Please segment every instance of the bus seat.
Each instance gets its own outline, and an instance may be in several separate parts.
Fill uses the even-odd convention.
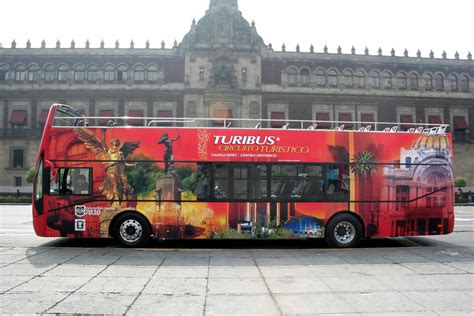
[[[430,129],[429,134],[438,134],[439,127],[434,127]]]
[[[446,132],[446,128],[447,130],[448,125],[441,125],[443,126],[439,127],[438,132],[438,134],[445,134]]]
[[[316,130],[318,125],[318,124],[315,123],[311,125],[308,127],[308,130]]]

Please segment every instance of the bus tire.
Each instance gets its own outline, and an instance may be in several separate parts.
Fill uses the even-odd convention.
[[[149,241],[151,234],[151,229],[149,224],[145,218],[139,214],[127,213],[128,214],[119,215],[115,223],[114,231],[113,236],[115,240],[119,242],[122,247],[131,248],[143,246]]]
[[[346,213],[342,214],[339,214],[334,217],[330,221],[327,225],[325,231],[325,239],[327,244],[332,247],[337,248],[345,248],[356,247],[359,243],[362,237],[362,226],[358,219],[354,216]]]

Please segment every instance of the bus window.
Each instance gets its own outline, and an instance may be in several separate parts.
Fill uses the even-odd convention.
[[[248,165],[249,169],[249,179],[248,184],[249,198],[259,200],[266,200],[268,196],[267,187],[268,189],[267,180],[267,166],[263,165]]]
[[[245,200],[249,198],[248,193],[248,183],[250,180],[248,177],[248,171],[247,167],[243,166],[235,166],[233,169],[233,198],[236,199],[241,200],[241,199]]]
[[[289,199],[292,195],[296,180],[297,176],[297,165],[272,165],[271,170],[271,197],[274,199]]]
[[[224,164],[216,164],[213,171],[214,173],[214,185],[212,198],[219,200],[223,200],[227,199],[229,190],[228,185],[229,174],[229,170],[228,165]]]
[[[58,170],[56,183],[51,175],[50,195],[91,195],[91,169],[87,168],[59,168]]]
[[[321,179],[322,175],[322,165],[299,165],[298,168],[298,175],[295,187],[291,196],[293,199],[314,200],[319,200],[320,196],[322,183]]]
[[[338,166],[332,165],[327,167],[326,172],[324,189],[327,200],[332,201],[346,201],[349,197],[349,181],[348,166]]]
[[[267,181],[266,177],[267,173],[267,167],[264,165],[247,164],[245,165],[233,165],[233,199],[244,200],[248,199],[253,200],[259,200],[267,198]]]
[[[199,164],[198,167],[198,173],[197,178],[196,191],[198,199],[202,200],[206,200],[210,198],[210,164]]]

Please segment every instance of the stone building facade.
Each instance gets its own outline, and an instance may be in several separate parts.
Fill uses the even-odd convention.
[[[470,54],[464,59],[457,54],[451,59],[444,52],[441,58],[422,58],[419,52],[411,58],[406,51],[399,54],[392,50],[386,54],[380,50],[373,55],[367,50],[358,53],[353,47],[351,54],[329,53],[326,47],[322,52],[316,52],[313,47],[304,52],[299,46],[292,52],[284,47],[277,51],[260,37],[254,24],[245,20],[238,8],[237,0],[211,0],[209,8],[198,22],[193,21],[189,33],[171,48],[151,49],[148,42],[145,48],[135,48],[133,42],[122,48],[117,41],[113,48],[106,48],[102,41],[99,48],[92,48],[87,42],[84,48],[77,48],[73,41],[66,49],[58,41],[52,49],[41,43],[41,48],[33,48],[29,42],[21,49],[14,41],[10,48],[0,48],[0,166],[1,170],[0,191],[27,191],[24,175],[25,171],[34,164],[47,109],[54,102],[66,103],[79,109],[89,116],[214,117],[290,120],[368,121],[410,123],[417,122],[449,124],[456,135],[454,148],[456,172],[474,183],[474,156],[470,132],[474,127],[474,63]],[[274,123],[272,127],[281,127],[280,123]]]

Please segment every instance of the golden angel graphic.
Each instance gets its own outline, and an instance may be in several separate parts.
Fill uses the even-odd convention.
[[[102,161],[106,166],[104,182],[100,188],[101,193],[109,200],[113,201],[112,205],[119,206],[123,200],[128,200],[133,193],[133,189],[129,184],[125,172],[126,167],[132,167],[136,166],[136,163],[129,163],[125,162],[126,158],[136,150],[140,146],[140,142],[125,142],[120,148],[121,142],[117,139],[112,139],[110,148],[103,142],[90,130],[78,128],[79,129],[74,129],[74,133],[79,140],[84,143],[86,148],[95,154],[96,159]]]

